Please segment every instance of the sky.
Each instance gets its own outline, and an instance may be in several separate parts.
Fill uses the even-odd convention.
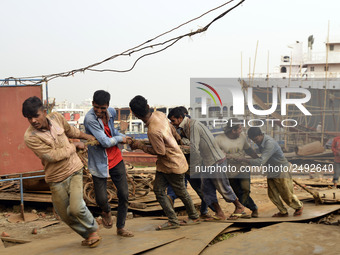
[[[163,105],[167,106],[190,105],[190,78],[218,78],[245,77],[249,72],[262,73],[273,72],[279,64],[281,55],[290,55],[290,50],[287,46],[297,41],[304,42],[303,48],[307,52],[307,39],[310,34],[315,38],[314,51],[323,51],[328,32],[329,23],[330,38],[340,38],[340,20],[339,15],[340,1],[336,0],[246,0],[244,3],[213,24],[206,32],[182,40],[165,51],[141,59],[133,70],[125,73],[100,72],[90,72],[78,73],[73,76],[51,80],[48,84],[49,97],[55,97],[57,102],[65,100],[76,103],[92,97],[94,91],[101,89],[109,91],[111,95],[111,106],[125,107],[135,95],[142,95],[147,98],[150,105]],[[170,1],[144,0],[115,1],[111,0],[60,0],[56,1],[44,0],[0,0],[0,19],[1,42],[0,53],[0,78],[38,76],[67,71],[88,66],[131,48],[202,14],[226,2],[215,0],[174,0]],[[203,27],[221,13],[239,2],[234,2],[201,18],[164,37],[165,40]],[[133,55],[129,57],[117,58],[106,63],[100,68],[123,69],[130,68],[138,55]]]

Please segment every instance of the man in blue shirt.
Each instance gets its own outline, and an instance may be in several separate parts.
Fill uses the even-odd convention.
[[[289,171],[290,167],[290,164],[285,157],[281,148],[277,142],[271,137],[262,133],[261,129],[258,127],[251,127],[248,131],[248,136],[253,142],[257,144],[261,153],[261,157],[254,159],[241,159],[241,161],[246,162],[251,165],[266,167],[267,173],[268,195],[271,201],[276,205],[279,210],[280,211],[272,216],[275,217],[288,217],[288,211],[282,202],[282,200],[289,206],[294,209],[295,209],[294,216],[298,216],[302,215],[303,209],[303,205],[293,192],[293,182]]]
[[[86,114],[84,122],[86,133],[94,136],[100,144],[95,146],[88,147],[88,167],[93,179],[95,195],[97,204],[102,210],[102,217],[104,228],[112,228],[111,208],[108,202],[107,193],[107,178],[110,176],[117,190],[118,201],[117,218],[116,226],[118,235],[126,237],[133,237],[132,233],[124,228],[128,209],[128,198],[129,194],[125,166],[120,150],[117,145],[120,143],[127,143],[130,138],[118,132],[114,127],[114,121],[116,114],[115,108],[109,108],[110,94],[104,90],[99,90],[94,93],[92,105],[94,107]]]

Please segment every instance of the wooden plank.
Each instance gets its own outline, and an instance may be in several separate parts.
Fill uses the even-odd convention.
[[[236,255],[244,254],[251,255],[255,255],[259,254],[264,255],[308,254],[339,254],[337,244],[340,237],[339,226],[334,226],[313,224],[295,223],[280,223],[242,234],[215,244],[205,249],[201,254],[206,255],[212,254],[217,255],[221,254]]]
[[[174,230],[173,232],[177,233],[180,235],[185,235],[185,238],[154,249],[144,254],[150,255],[154,254],[156,255],[160,254],[165,255],[171,255],[175,254],[180,255],[180,254],[191,255],[196,255],[200,253],[217,235],[226,228],[230,226],[231,224],[222,223],[210,224],[206,222],[202,222],[201,224],[183,227]]]
[[[52,200],[51,195],[47,194],[40,194],[24,193],[23,197],[25,202],[26,201],[41,202],[45,202],[52,203]],[[20,193],[10,192],[0,192],[0,200],[9,200],[20,201]]]
[[[32,242],[30,240],[26,240],[20,239],[9,237],[1,237],[2,241],[16,243],[23,244]]]

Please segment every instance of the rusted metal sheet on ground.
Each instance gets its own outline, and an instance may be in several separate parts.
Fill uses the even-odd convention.
[[[7,219],[9,222],[14,223],[18,223],[29,222],[34,221],[39,219],[39,216],[35,213],[25,213],[25,220],[23,219],[21,214],[10,214],[10,215]]]
[[[181,255],[195,255],[200,254],[203,249],[221,232],[232,224],[224,223],[211,224],[207,222],[203,222],[200,224],[182,227],[178,229],[172,230],[179,235],[183,235],[186,237],[184,238],[168,244],[143,253],[149,255],[155,254],[156,255],[160,254],[165,255],[174,255],[172,254]]]
[[[212,254],[217,255],[223,254],[234,255],[246,254],[249,255],[274,255],[299,254],[299,255],[322,254],[334,255],[339,253],[337,246],[340,239],[340,232],[338,226],[333,226],[313,224],[295,223],[280,223],[238,235],[232,238],[225,240],[206,248],[201,254],[206,255]]]
[[[322,199],[324,203],[339,203],[340,201],[340,189],[331,189],[327,190],[319,190],[317,191]]]
[[[78,234],[74,233],[61,235],[41,240],[35,240],[28,244],[24,244],[8,248],[6,248],[3,254],[26,254],[29,249],[29,255],[37,255],[44,254],[55,255],[63,254],[82,255],[110,254],[121,255],[130,255],[140,253],[172,242],[184,238],[183,234],[171,230],[163,231],[156,231],[155,227],[159,224],[163,223],[165,221],[156,221],[149,218],[139,218],[126,221],[126,227],[133,232],[135,236],[132,238],[128,238],[117,236],[114,229],[100,229],[99,233],[102,237],[102,242],[94,250],[80,245],[82,239]]]
[[[316,205],[313,203],[304,203],[304,208],[302,216],[293,216],[294,210],[290,208],[288,209],[289,215],[288,217],[272,217],[272,215],[278,211],[276,208],[260,213],[258,218],[244,219],[240,218],[236,220],[227,220],[222,222],[253,223],[288,222],[293,222],[304,221],[320,217],[338,210],[340,210],[340,204],[330,204]]]
[[[0,134],[0,175],[32,172],[43,169],[41,162],[37,156],[29,149],[25,145],[23,137],[26,130],[29,126],[28,121],[22,115],[22,104],[28,97],[33,96],[41,97],[42,93],[41,86],[14,86],[8,87],[4,86],[0,86],[0,127],[1,125]]]

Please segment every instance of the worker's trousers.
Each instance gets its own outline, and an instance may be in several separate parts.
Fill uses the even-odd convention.
[[[282,201],[282,200],[290,207],[296,210],[302,208],[303,204],[302,203],[293,192],[293,183],[292,178],[288,177],[286,178],[269,178],[267,179],[268,189],[268,195],[271,201],[276,205],[280,212],[280,213],[284,214],[288,212]]]
[[[49,183],[50,188],[52,193],[52,201],[55,209],[58,214],[64,222],[85,239],[88,238],[91,233],[97,231],[98,227],[97,223],[93,216],[87,207],[83,198],[83,173],[82,175],[83,168],[70,176],[64,180],[60,182],[53,183]]]

